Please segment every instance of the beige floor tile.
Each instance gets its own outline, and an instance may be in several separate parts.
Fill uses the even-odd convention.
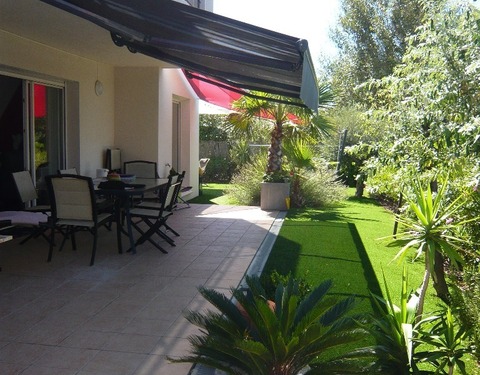
[[[119,352],[140,353],[149,354],[159,339],[159,336],[146,335],[135,333],[119,333],[110,337],[104,345],[103,350]]]
[[[98,352],[98,350],[79,348],[55,347],[49,346],[34,363],[36,366],[53,368],[79,370],[92,359],[93,359]]]
[[[82,370],[79,374],[115,375],[132,375],[143,363],[148,356],[144,354],[107,351],[100,351]]]
[[[78,234],[78,251],[72,251],[69,243],[62,252],[55,251],[52,263],[45,262],[49,246],[43,239],[33,240],[20,247],[17,239],[1,247],[0,260],[3,270],[0,275],[0,374],[21,375],[187,375],[192,364],[171,364],[166,357],[186,355],[189,349],[188,336],[200,332],[183,317],[187,310],[200,311],[213,308],[198,292],[198,286],[204,285],[230,296],[230,288],[238,285],[277,214],[265,212],[255,207],[192,205],[190,209],[180,210],[172,216],[169,222],[182,236],[174,238],[178,246],[164,245],[169,254],[162,254],[150,244],[141,245],[136,255],[129,253],[117,254],[115,232],[102,231],[99,237],[99,253],[94,267],[88,266],[92,239],[88,233]],[[128,241],[123,237],[124,248]]]

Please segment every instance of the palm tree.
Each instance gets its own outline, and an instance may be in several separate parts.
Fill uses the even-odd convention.
[[[191,337],[192,355],[171,360],[175,362],[185,362],[200,363],[223,371],[228,374],[243,375],[293,375],[302,372],[306,374],[332,374],[337,372],[324,370],[328,368],[338,368],[339,364],[331,357],[331,350],[356,341],[365,337],[366,331],[360,327],[355,320],[347,316],[354,303],[353,296],[339,301],[327,294],[332,285],[331,281],[324,282],[301,300],[299,296],[298,282],[290,276],[285,285],[278,284],[274,301],[267,301],[259,278],[247,278],[248,290],[234,289],[232,299],[214,290],[201,287],[199,291],[219,312],[208,311],[204,313],[191,311],[186,315],[189,321],[199,327],[204,334]],[[347,371],[347,367],[343,365],[341,373],[356,373]]]
[[[233,107],[236,112],[230,114],[227,119],[232,126],[233,130],[238,132],[249,133],[252,126],[255,126],[255,119],[261,117],[272,123],[270,146],[268,152],[268,160],[266,173],[270,174],[281,171],[282,163],[282,140],[285,130],[289,131],[289,136],[299,136],[299,134],[315,139],[328,133],[330,125],[326,118],[320,112],[316,113],[305,107],[299,106],[297,102],[291,99],[269,94],[259,93],[252,93],[254,96],[243,96],[233,103]],[[319,109],[324,109],[330,106],[333,102],[333,95],[328,86],[324,85],[319,88]],[[288,124],[290,129],[285,129]]]

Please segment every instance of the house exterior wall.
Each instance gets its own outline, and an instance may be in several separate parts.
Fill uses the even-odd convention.
[[[114,143],[114,70],[112,66],[106,65],[52,48],[11,34],[0,31],[0,71],[8,73],[14,72],[22,78],[32,79],[42,81],[63,83],[68,80],[78,82],[78,92],[79,108],[78,113],[73,119],[68,117],[70,122],[78,122],[68,124],[67,133],[69,128],[77,130],[78,138],[75,142],[68,142],[67,161],[72,160],[78,165],[67,165],[67,167],[77,167],[82,174],[94,176],[96,169],[103,166],[104,150],[107,146]],[[97,68],[98,70],[98,77],[104,85],[104,92],[100,97],[95,94],[94,86],[97,79]]]
[[[115,69],[115,142],[114,146],[121,149],[123,161],[136,160],[146,160],[159,162],[158,151],[159,147],[158,140],[160,116],[159,109],[159,94],[158,90],[159,74],[159,68],[154,67],[148,68],[120,67]]]
[[[160,96],[161,110],[165,115],[165,121],[161,126],[164,131],[160,135],[159,143],[166,134],[167,139],[172,139],[172,101],[180,102],[181,110],[180,118],[181,126],[181,143],[180,147],[181,153],[181,169],[186,171],[184,185],[193,186],[192,196],[198,195],[199,142],[199,122],[198,99],[191,99],[196,97],[190,85],[187,81],[182,71],[178,69],[162,69],[160,77]],[[170,164],[172,156],[172,144],[170,141],[161,152],[162,157]]]
[[[76,90],[69,98],[78,96],[78,108],[70,108],[70,117],[67,113],[67,167],[76,167],[81,174],[95,177],[96,169],[104,166],[105,150],[110,147],[119,147],[122,151],[122,160],[144,159],[157,161],[160,175],[165,175],[169,172],[165,164],[171,164],[172,156],[172,103],[174,99],[181,103],[182,139],[181,151],[182,169],[187,171],[186,185],[192,186],[194,190],[192,197],[198,194],[198,101],[180,69],[163,69],[159,67],[122,67],[105,64],[65,52],[0,30],[0,74],[18,74],[22,78],[48,82],[54,81]],[[103,83],[104,89],[102,95],[96,95],[94,87],[97,79]]]
[[[181,126],[181,171],[186,170],[185,184],[194,187],[194,195],[198,190],[198,131],[198,101],[180,69],[140,68],[120,67],[115,69],[115,147],[122,149],[122,160],[148,160],[157,162],[158,171],[161,177],[167,176],[172,164],[172,102],[179,102],[181,106],[181,114],[180,118]]]

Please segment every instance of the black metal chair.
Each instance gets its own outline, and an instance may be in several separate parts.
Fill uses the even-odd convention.
[[[31,176],[28,171],[12,172],[12,176],[20,199],[24,205],[24,210],[32,212],[41,212],[45,213],[50,211],[50,205],[36,205],[36,201],[38,198],[37,190],[36,189]]]
[[[140,207],[136,206],[130,210],[130,215],[132,219],[132,226],[140,233],[140,237],[136,240],[136,246],[148,241],[158,249],[164,253],[169,253],[151,238],[155,233],[172,246],[175,246],[175,242],[166,233],[161,230],[161,227],[169,228],[166,223],[167,219],[173,214],[172,210],[175,202],[175,192],[179,190],[181,182],[171,183],[174,177],[170,175],[166,188],[166,194],[162,195],[159,209]],[[142,222],[147,225],[148,229],[144,230],[141,226]],[[138,221],[134,221],[134,219],[139,219]],[[172,230],[173,233],[179,234]]]
[[[159,177],[157,167],[157,163],[152,161],[140,160],[135,160],[124,162],[124,174],[134,175],[138,178],[145,179],[158,179]],[[142,196],[141,200],[159,201],[159,196],[161,195],[162,191],[153,191],[147,193]]]
[[[76,250],[75,236],[75,232],[81,229],[86,229],[92,233],[94,237],[90,265],[94,265],[97,247],[97,236],[98,228],[114,218],[112,214],[107,212],[99,213],[97,211],[96,198],[92,179],[89,177],[70,174],[65,175],[56,175],[46,176],[45,178],[52,208],[51,223],[52,230],[51,233],[48,261],[51,261],[53,253],[55,229],[59,229],[64,236],[60,249],[62,249],[67,238],[71,238],[73,250]]]
[[[182,185],[185,175],[185,171],[181,172],[183,173],[177,174],[170,174],[172,184],[177,184],[172,198],[173,200],[171,204],[166,207],[166,211],[167,210],[173,213],[173,211],[177,206],[180,195],[182,189]],[[142,208],[159,210],[163,205],[159,202],[144,201],[136,205],[137,208]],[[177,236],[181,235],[172,228],[165,222],[164,227],[169,231]]]
[[[157,167],[157,163],[152,161],[140,160],[135,160],[131,161],[124,162],[124,174],[130,174],[134,175],[138,178],[159,178]]]
[[[50,205],[37,205],[38,194],[29,171],[20,171],[12,173],[12,177],[20,199],[23,205],[22,210],[26,212],[35,213],[41,213],[47,215],[50,213],[51,209]],[[27,237],[20,242],[21,245],[32,239],[42,236],[46,239],[45,232],[47,228],[44,226],[24,226],[20,223],[19,225],[30,230]]]

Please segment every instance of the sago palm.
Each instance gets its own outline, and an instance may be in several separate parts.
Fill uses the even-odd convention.
[[[330,281],[324,282],[302,300],[299,297],[298,283],[290,277],[285,285],[279,284],[276,291],[274,304],[268,302],[258,278],[247,278],[248,290],[233,290],[233,300],[213,289],[199,288],[200,293],[220,311],[188,312],[187,319],[201,329],[204,334],[191,337],[191,355],[173,361],[199,363],[224,371],[228,374],[243,375],[297,375],[303,368],[304,374],[317,373],[314,368],[309,369],[308,364],[313,366],[334,361],[326,356],[333,349],[364,337],[365,333],[347,314],[352,308],[354,301],[352,297],[338,301],[334,298],[327,295],[332,285]],[[321,372],[327,374],[336,372]]]

